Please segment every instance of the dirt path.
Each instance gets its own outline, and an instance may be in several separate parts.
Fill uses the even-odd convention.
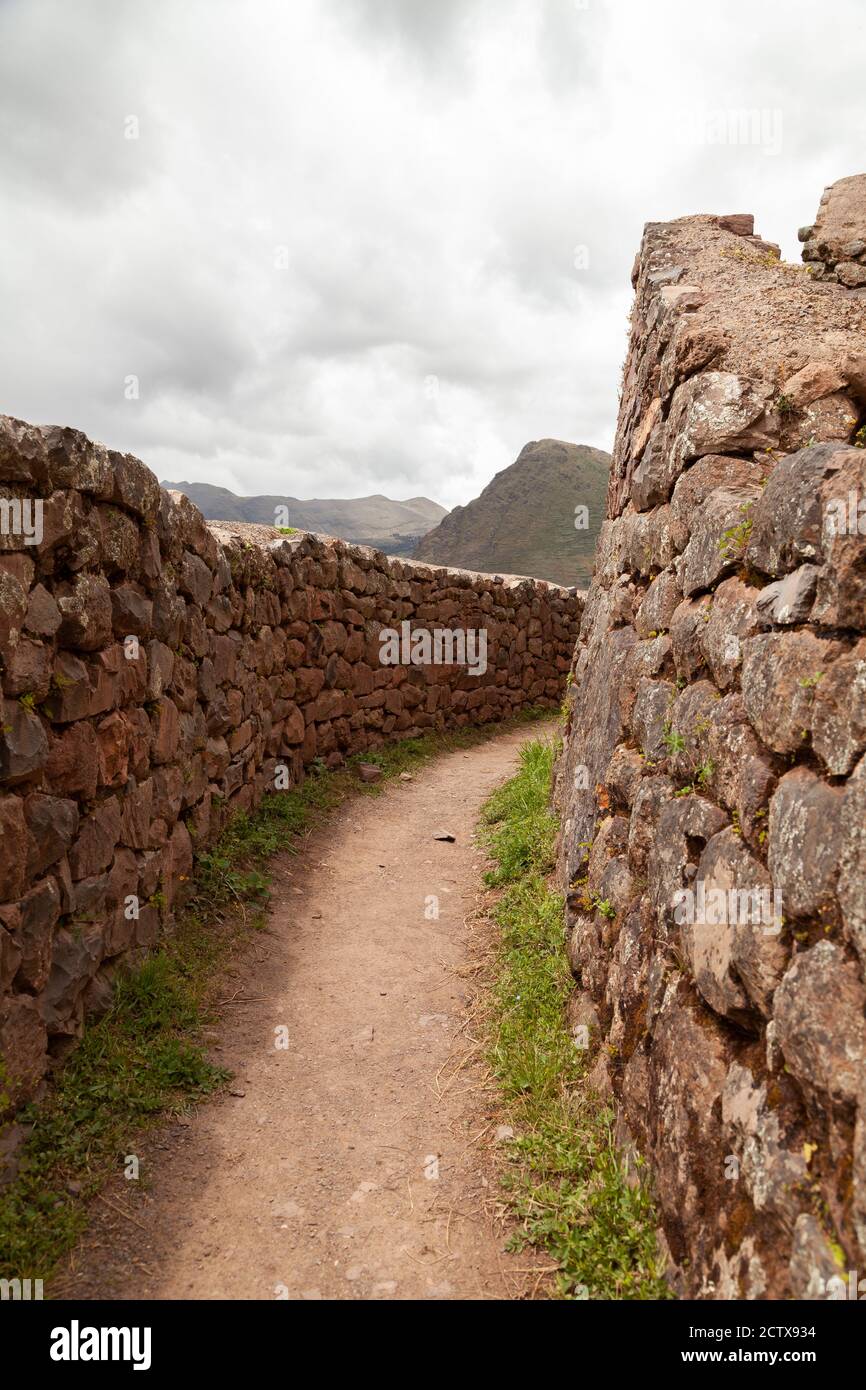
[[[203,1299],[291,1298],[380,1299],[515,1297],[524,1283],[495,1226],[489,1147],[495,1136],[494,1100],[476,1060],[460,1066],[469,1048],[465,1009],[471,994],[467,918],[476,904],[483,856],[472,840],[482,801],[515,769],[519,746],[538,731],[524,727],[470,750],[446,754],[374,798],[355,798],[312,836],[305,855],[276,861],[269,929],[230,983],[238,1002],[226,1008],[218,1058],[235,1073],[231,1094],[203,1106],[185,1122],[162,1131],[144,1146],[145,1186],[117,1180],[57,1292],[68,1297]],[[454,844],[433,839],[439,829],[455,834]],[[430,917],[432,896],[438,899],[439,920]]]

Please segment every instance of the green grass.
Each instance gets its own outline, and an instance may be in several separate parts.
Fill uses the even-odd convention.
[[[217,1089],[226,1074],[211,1064],[192,1038],[199,1020],[194,998],[177,959],[163,951],[145,962],[137,972],[120,977],[112,1010],[88,1029],[68,1063],[59,1070],[47,1101],[24,1111],[19,1118],[33,1125],[18,1179],[0,1195],[0,1276],[47,1278],[86,1224],[86,1202],[112,1168],[122,1164],[135,1133],[159,1115],[169,1114]]]
[[[84,1038],[54,1075],[45,1099],[19,1113],[16,1120],[32,1126],[16,1180],[0,1191],[0,1277],[48,1278],[86,1226],[88,1201],[136,1149],[136,1136],[148,1127],[182,1112],[222,1087],[229,1075],[207,1059],[201,1033],[218,1015],[219,986],[228,962],[264,923],[269,890],[268,859],[278,851],[298,852],[306,834],[350,795],[378,796],[389,779],[417,769],[436,754],[479,743],[510,726],[502,724],[404,740],[350,759],[345,768],[330,773],[315,765],[300,787],[267,796],[254,813],[234,816],[215,845],[197,858],[192,899],[179,914],[174,933],[136,969],[120,974],[111,1009],[86,1027]],[[354,764],[373,761],[383,769],[381,783],[360,784]],[[527,710],[512,725],[540,717],[548,711]]]
[[[489,1053],[515,1136],[506,1147],[502,1178],[505,1201],[517,1224],[509,1248],[535,1248],[557,1263],[555,1295],[567,1299],[653,1300],[672,1296],[663,1279],[655,1235],[657,1222],[647,1186],[629,1187],[613,1141],[613,1112],[587,1087],[585,1051],[578,1051],[566,1028],[565,1009],[573,984],[566,955],[563,898],[549,887],[557,823],[548,806],[554,748],[534,741],[522,749],[520,773],[492,796],[483,813],[482,830],[495,863],[486,880],[503,891],[493,911],[501,936],[496,967]]]

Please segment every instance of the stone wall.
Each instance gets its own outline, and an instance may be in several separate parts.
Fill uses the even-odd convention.
[[[634,272],[635,295],[606,518],[582,623],[555,792],[564,818],[559,862],[567,893],[570,956],[577,983],[570,1019],[593,1049],[591,1080],[615,1101],[620,1142],[628,1156],[643,1155],[652,1172],[676,1289],[691,1297],[827,1297],[828,1279],[866,1268],[866,452],[861,446],[866,406],[866,296],[780,261],[774,247],[755,238],[750,216],[690,218],[647,226]]]
[[[85,1011],[106,1006],[119,962],[156,945],[189,885],[195,851],[211,842],[229,815],[254,808],[264,793],[297,784],[312,761],[330,768],[389,739],[503,719],[526,707],[560,704],[576,636],[581,596],[543,582],[428,567],[330,539],[249,525],[208,525],[187,498],[161,490],[154,475],[137,459],[111,452],[72,429],[34,427],[0,416],[0,652],[3,687],[3,724],[0,742],[0,1089],[7,1111],[35,1092],[49,1062],[80,1032]],[[381,664],[380,631],[411,621],[411,628],[484,631],[487,670],[476,675],[456,664]]]
[[[866,286],[866,175],[857,175],[840,180],[826,189],[822,196],[815,224],[799,229],[798,236],[803,245],[802,257],[817,278],[834,280],[850,289]]]

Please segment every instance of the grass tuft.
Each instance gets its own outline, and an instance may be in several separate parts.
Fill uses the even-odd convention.
[[[17,1179],[0,1196],[0,1276],[47,1278],[86,1224],[86,1204],[112,1168],[122,1165],[134,1136],[156,1117],[178,1112],[191,1102],[214,1092],[228,1075],[210,1062],[194,1039],[200,1019],[195,994],[177,956],[164,950],[145,961],[137,971],[119,977],[111,1010],[86,1030],[82,1041],[56,1075],[46,1101],[27,1107],[18,1117],[19,1122],[32,1125]]]
[[[573,985],[565,948],[563,897],[550,888],[557,823],[548,806],[555,748],[535,741],[522,749],[520,772],[488,800],[481,825],[494,862],[486,882],[503,890],[493,911],[500,935],[488,1057],[499,1083],[515,1138],[507,1144],[501,1178],[506,1203],[517,1223],[509,1248],[540,1250],[557,1263],[556,1295],[564,1299],[656,1300],[670,1297],[656,1243],[654,1206],[646,1185],[629,1186],[613,1140],[613,1113],[586,1084],[587,1052],[578,1050],[566,1028],[565,1010]]]

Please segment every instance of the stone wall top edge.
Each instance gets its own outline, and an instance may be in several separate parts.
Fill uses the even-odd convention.
[[[58,491],[80,491],[98,501],[120,506],[148,524],[160,513],[183,512],[183,527],[209,532],[222,549],[237,544],[254,544],[265,552],[277,548],[289,557],[303,547],[319,546],[350,558],[361,559],[402,579],[412,570],[420,577],[453,576],[472,582],[495,582],[514,589],[527,585],[540,592],[574,597],[576,590],[539,577],[478,572],[460,568],[439,566],[401,556],[391,556],[382,551],[325,534],[300,530],[289,536],[276,527],[254,523],[207,519],[187,495],[162,487],[153,471],[135,456],[112,449],[71,426],[36,425],[0,413],[0,484],[11,484],[13,491],[26,491],[31,484],[39,496]]]
[[[348,558],[363,558],[381,568],[396,572],[402,568],[414,570],[421,576],[458,576],[467,580],[493,581],[508,588],[516,588],[527,584],[540,590],[572,597],[581,593],[577,586],[565,586],[539,577],[498,572],[473,571],[467,568],[443,566],[405,556],[395,555],[339,537],[298,528],[294,535],[288,536],[278,528],[258,523],[212,520],[205,520],[206,527],[220,544],[230,544],[232,540],[246,541],[267,550],[284,544],[286,553],[299,551],[304,542],[311,542]]]

